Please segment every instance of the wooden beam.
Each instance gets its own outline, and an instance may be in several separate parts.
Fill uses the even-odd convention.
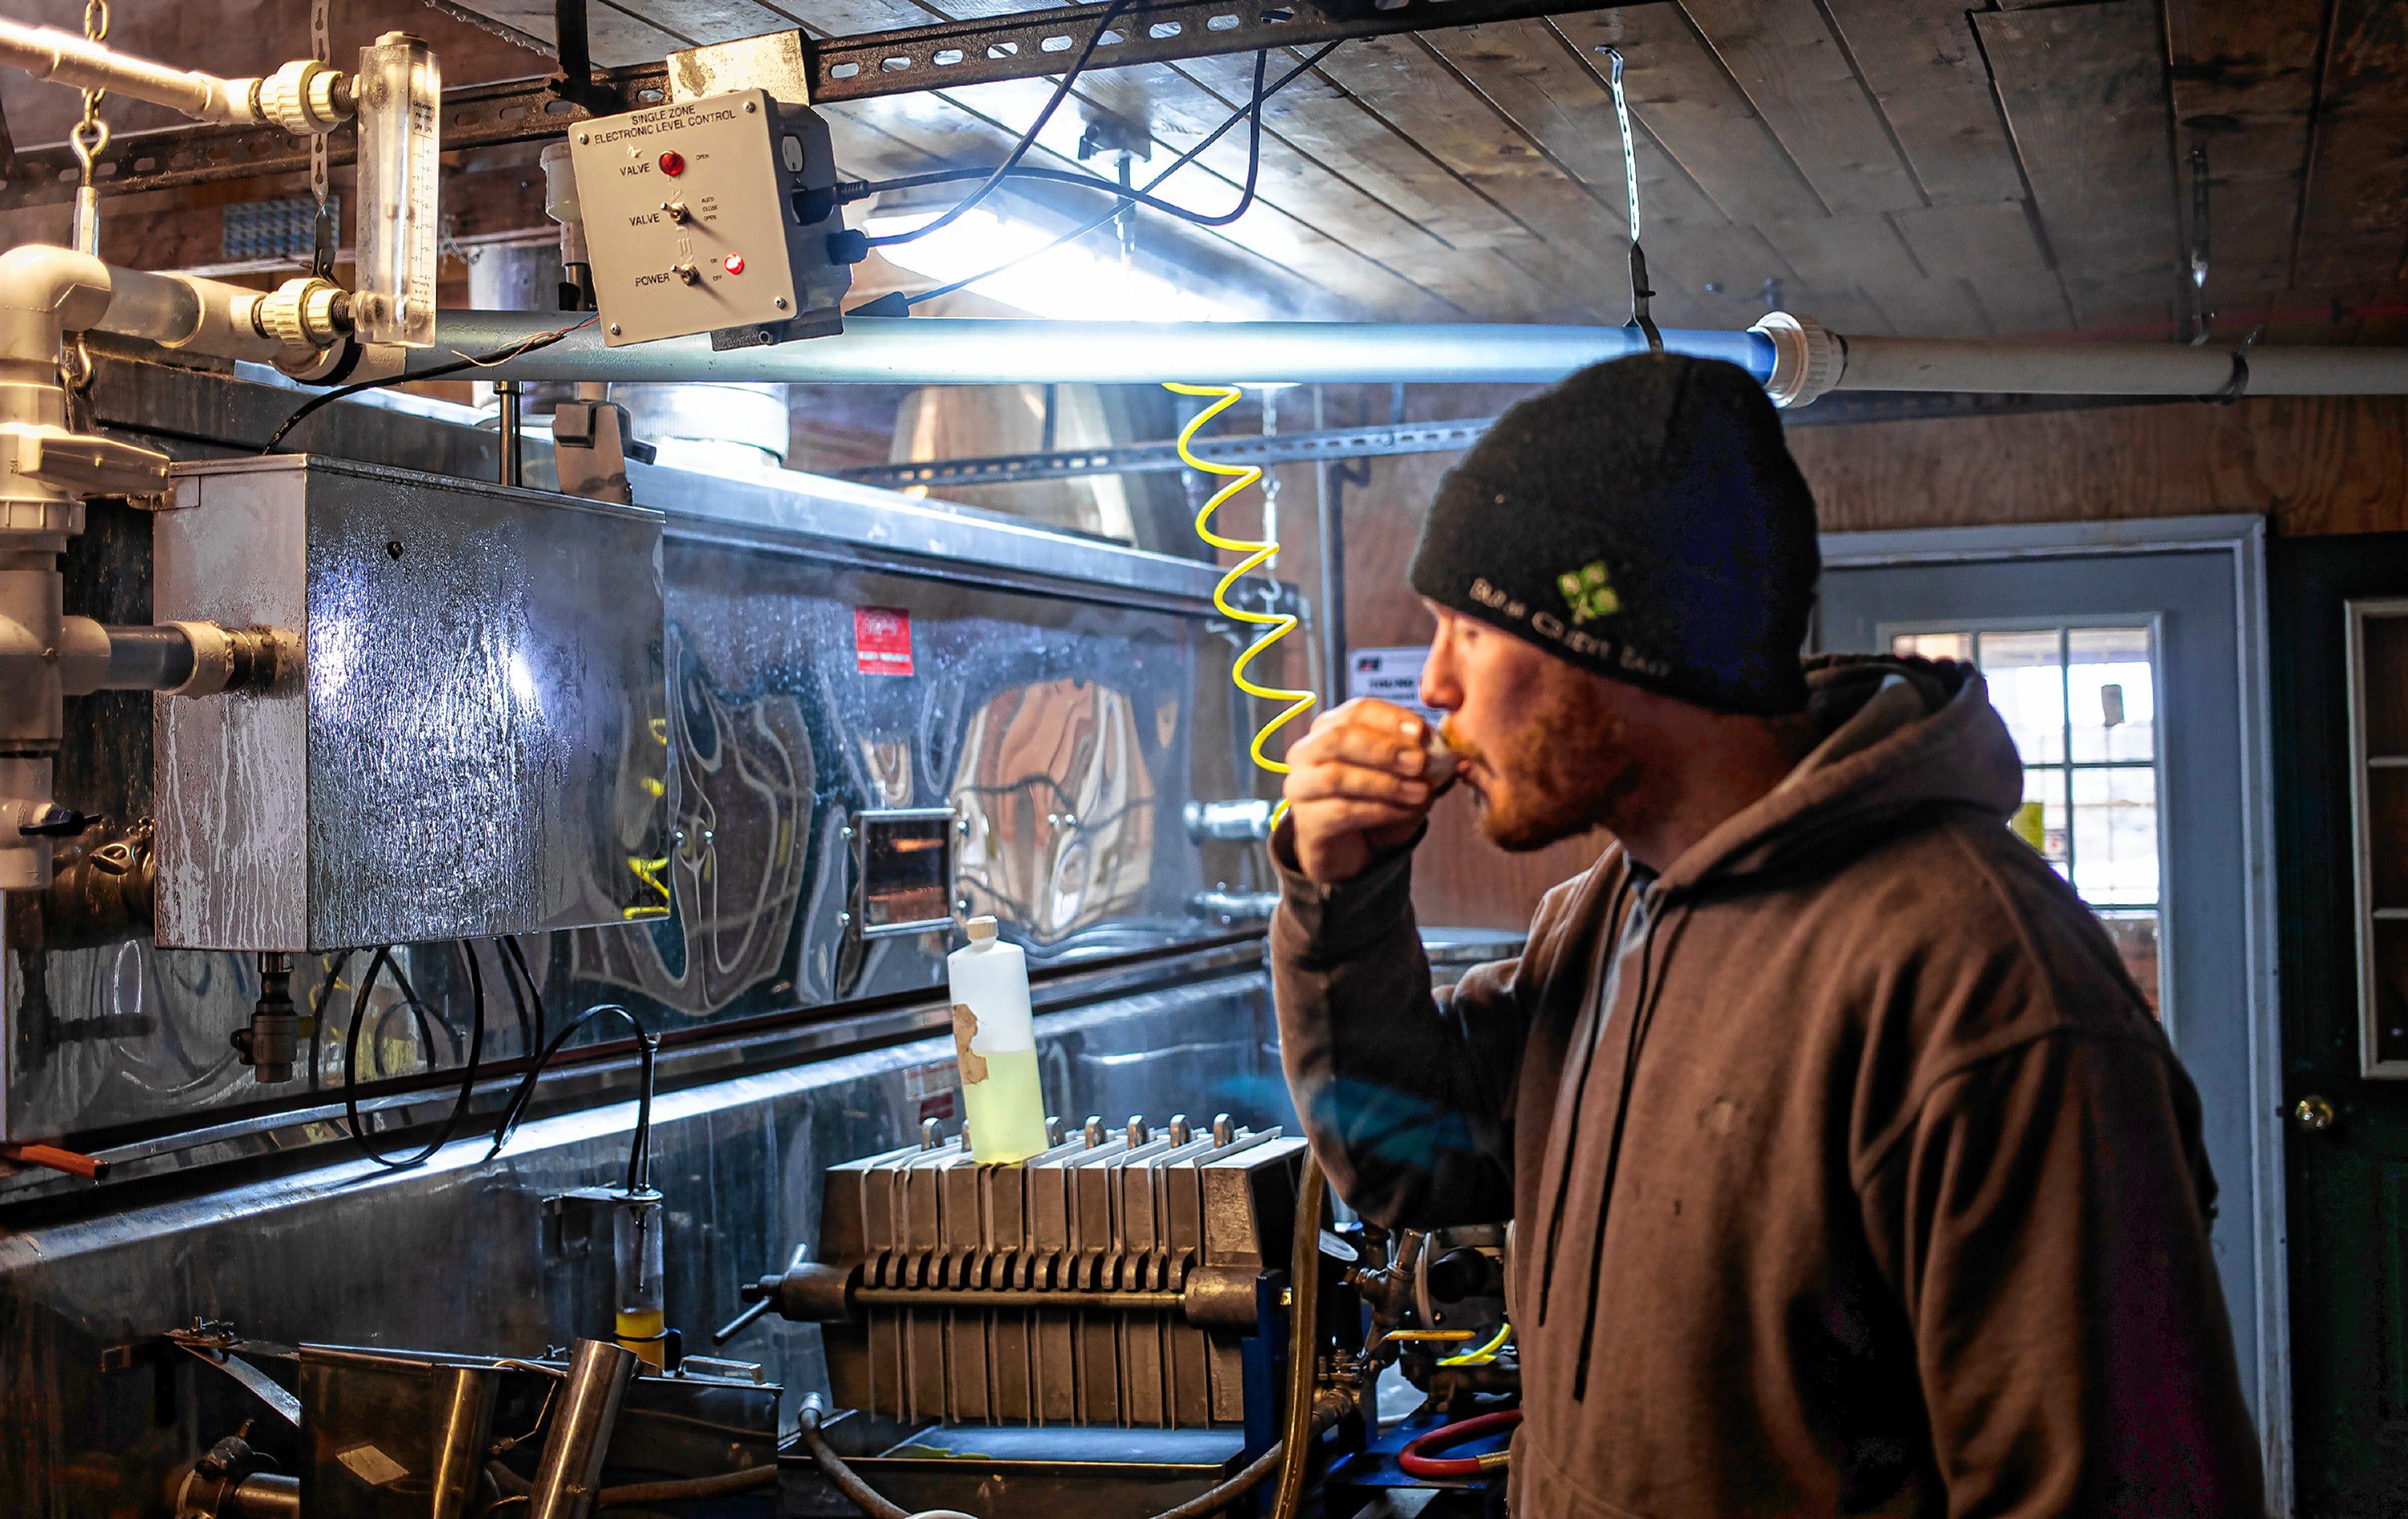
[[[1836,214],[1879,211],[1923,205],[1924,197],[1851,60],[1828,25],[1816,0],[1683,0],[1684,8],[1827,207]]]
[[[2174,212],[2176,189],[2168,144],[2169,95],[2156,0],[2114,0],[2045,9],[1976,12],[1972,16],[2052,251],[2077,316],[2086,326],[2170,320],[2182,246]]]
[[[1969,23],[1965,0],[1823,0],[1843,43],[1882,109],[1924,193],[1935,204],[2016,199],[2024,194],[2023,182],[1985,64]]]

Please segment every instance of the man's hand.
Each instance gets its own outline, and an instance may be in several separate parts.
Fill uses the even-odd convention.
[[[1297,864],[1316,883],[1330,884],[1358,876],[1377,855],[1407,842],[1419,828],[1435,797],[1426,778],[1427,726],[1417,715],[1376,699],[1356,698],[1321,715],[1285,756],[1292,768],[1283,785]]]

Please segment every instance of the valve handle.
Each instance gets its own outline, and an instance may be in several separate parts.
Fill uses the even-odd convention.
[[[95,821],[94,817],[52,803],[52,807],[39,822],[19,825],[18,833],[25,837],[74,837],[81,834]]]

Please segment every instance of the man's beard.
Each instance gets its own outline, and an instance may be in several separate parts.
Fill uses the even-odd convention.
[[[1487,781],[1481,827],[1491,842],[1511,853],[1533,852],[1599,827],[1614,801],[1638,787],[1637,766],[1625,745],[1625,724],[1605,710],[1593,677],[1567,668],[1552,675],[1523,720],[1494,750],[1484,750],[1459,736],[1450,720],[1440,727],[1448,745],[1467,761],[1480,761]]]

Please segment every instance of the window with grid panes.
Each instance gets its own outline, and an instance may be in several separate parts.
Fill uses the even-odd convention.
[[[2154,634],[2149,626],[2061,626],[1937,630],[1896,635],[1892,652],[1969,662],[1980,669],[2024,762],[2024,803],[2014,824],[2099,916],[2154,1010],[2161,999],[2158,956],[2162,914]]]

